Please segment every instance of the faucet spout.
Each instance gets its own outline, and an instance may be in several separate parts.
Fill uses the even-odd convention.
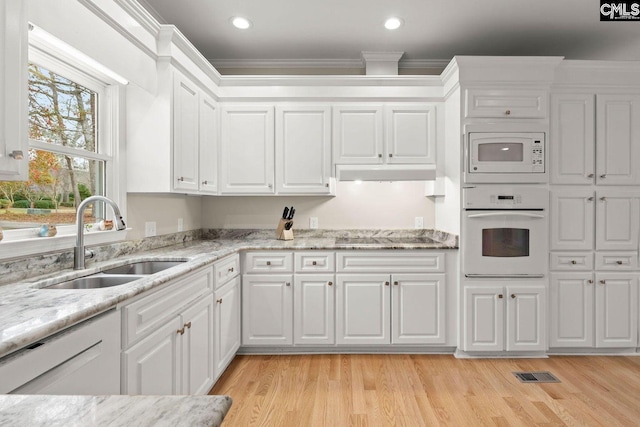
[[[84,199],[77,208],[76,217],[77,232],[76,239],[76,244],[74,248],[74,270],[80,270],[85,268],[84,228],[84,211],[89,204],[99,201],[103,201],[111,206],[114,213],[116,230],[124,230],[126,226],[117,204],[112,200],[103,196],[96,195]]]

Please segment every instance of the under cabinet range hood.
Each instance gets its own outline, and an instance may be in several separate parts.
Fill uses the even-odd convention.
[[[336,165],[336,177],[338,181],[432,181],[436,179],[436,170],[435,165]]]

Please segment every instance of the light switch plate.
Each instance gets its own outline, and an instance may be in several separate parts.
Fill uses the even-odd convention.
[[[316,217],[310,217],[309,220],[309,228],[312,229],[317,229],[318,227],[318,218]]]
[[[150,222],[145,222],[145,237],[152,237],[156,236],[156,222],[154,221],[148,221]]]
[[[424,227],[424,217],[415,217],[415,229],[423,229]]]

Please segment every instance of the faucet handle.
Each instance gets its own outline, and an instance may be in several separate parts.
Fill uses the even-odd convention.
[[[89,249],[85,249],[84,254],[85,259],[91,259],[95,257],[95,253],[93,250]]]

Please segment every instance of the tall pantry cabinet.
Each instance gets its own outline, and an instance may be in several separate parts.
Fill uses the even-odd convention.
[[[550,243],[551,253],[550,350],[566,348],[635,348],[638,343],[638,290],[640,273],[638,263],[640,220],[640,169],[637,164],[640,157],[640,94],[558,93],[552,95],[550,140],[551,212]]]

